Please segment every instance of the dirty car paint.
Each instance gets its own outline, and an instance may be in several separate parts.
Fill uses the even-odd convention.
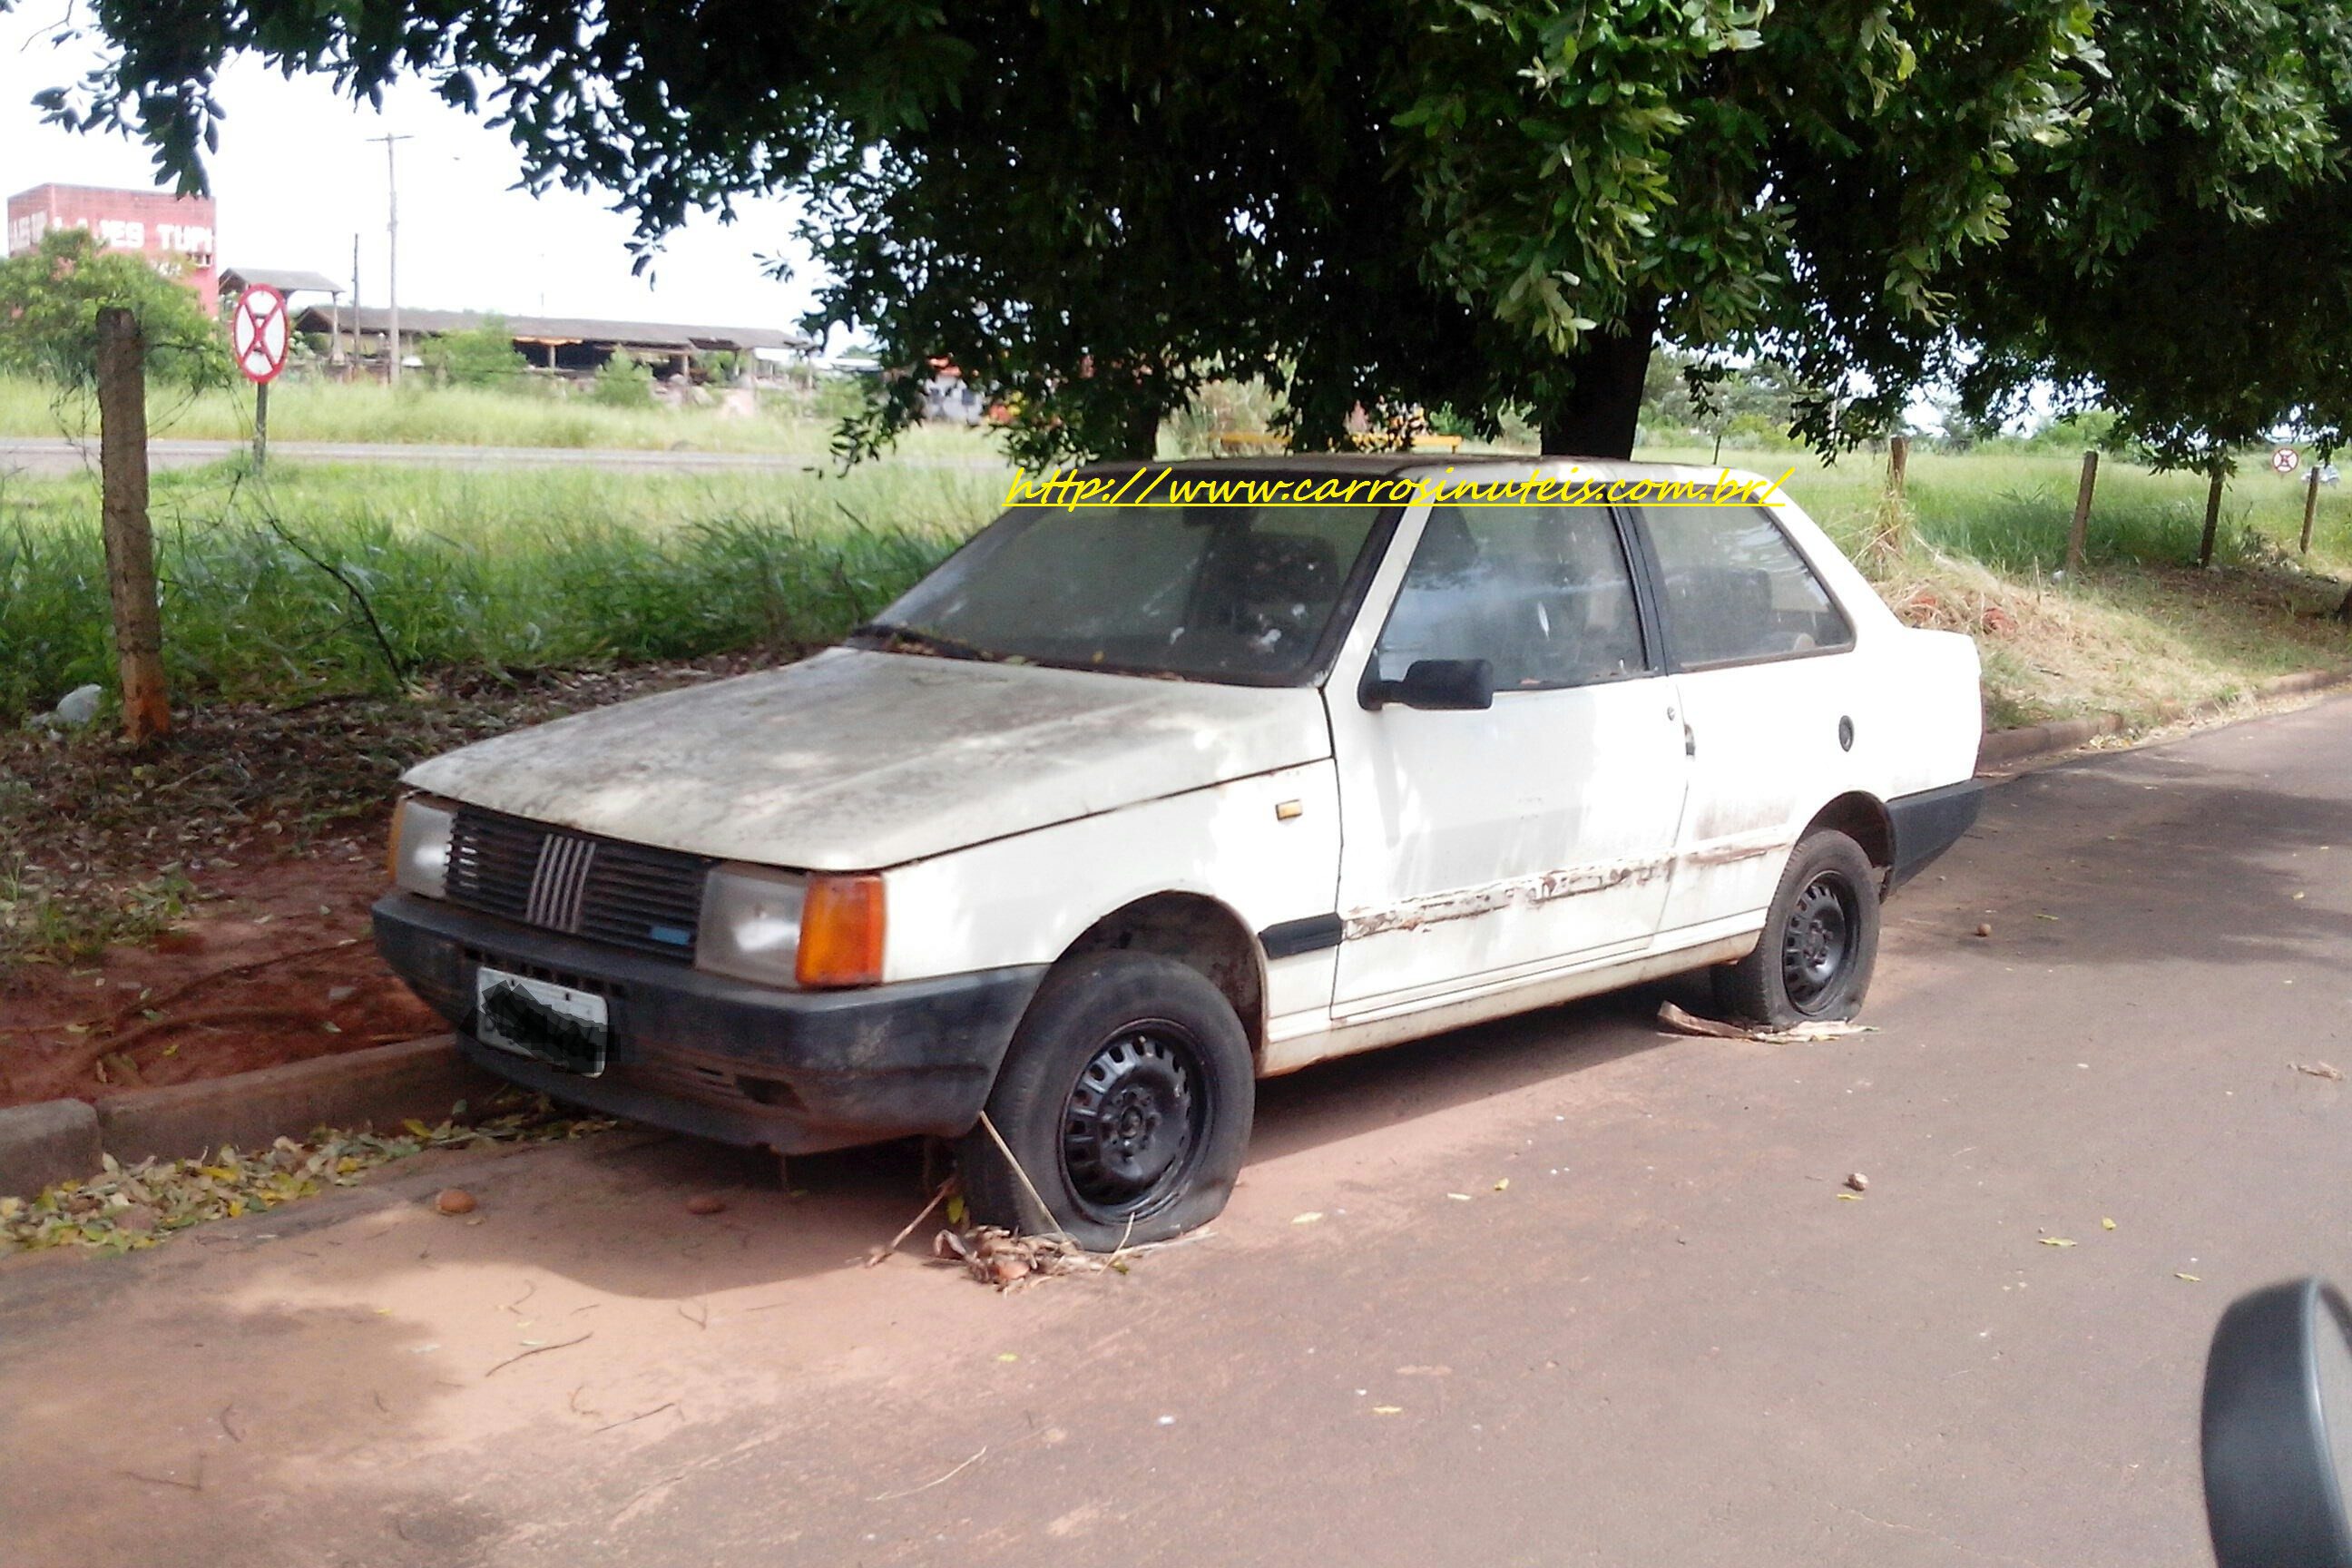
[[[404,776],[407,785],[492,809],[637,843],[799,869],[836,870],[883,868],[986,841],[1328,757],[1329,735],[1315,689],[1233,687],[835,647],[797,665],[615,705],[486,741],[419,764]]]

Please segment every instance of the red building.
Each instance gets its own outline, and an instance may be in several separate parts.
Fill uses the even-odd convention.
[[[208,313],[217,309],[215,205],[210,197],[174,195],[161,192],[45,184],[10,197],[6,206],[6,252],[13,255],[32,248],[50,228],[80,227],[92,231],[104,247],[143,255],[160,269],[186,282],[195,290]]]

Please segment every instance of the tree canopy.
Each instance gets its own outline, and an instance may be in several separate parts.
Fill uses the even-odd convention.
[[[2032,159],[2012,182],[2010,237],[1954,277],[1939,319],[1877,340],[1853,364],[1899,385],[1934,378],[1958,387],[1963,411],[1976,417],[2016,412],[2037,388],[2057,387],[2064,406],[2102,406],[2117,416],[2108,439],[2167,467],[2226,467],[2229,452],[2289,426],[2329,450],[2341,443],[2352,415],[2352,14],[2338,6],[2275,5],[2263,0],[2149,0],[2102,28],[2105,70],[2085,94],[2070,135]]]
[[[72,387],[92,386],[96,378],[97,312],[101,306],[126,306],[137,315],[147,344],[149,374],[158,378],[195,386],[226,381],[231,367],[221,327],[206,316],[192,291],[136,256],[103,251],[85,228],[52,228],[32,249],[0,260],[0,369]]]
[[[863,328],[889,363],[944,355],[1009,397],[1024,460],[1147,449],[1150,432],[1208,376],[1263,377],[1283,392],[1297,444],[1337,444],[1353,407],[1449,406],[1479,429],[1527,409],[1553,451],[1628,451],[1653,342],[1780,359],[1800,384],[1831,391],[1799,411],[1805,436],[1825,447],[1884,426],[1927,378],[1952,375],[1990,403],[2034,378],[2102,388],[2140,434],[2231,429],[2311,400],[2285,384],[2337,367],[2338,321],[2320,316],[2296,362],[2249,390],[2247,369],[2273,335],[2252,313],[2209,354],[2137,329],[2213,244],[2246,260],[2229,294],[2319,304],[2342,241],[2289,253],[2279,224],[2319,227],[2344,196],[2340,13],[2288,0],[2177,0],[2100,9],[2084,0],[1625,0],[1568,6],[1544,0],[709,0],[688,9],[615,0],[586,12],[561,0],[99,0],[88,14],[111,53],[89,79],[42,95],[59,122],[144,136],[165,176],[194,184],[220,131],[215,71],[235,52],[331,75],[362,97],[405,71],[509,129],[531,179],[611,191],[649,246],[692,211],[759,191],[804,198],[804,237],[824,273],[812,325]],[[919,406],[908,376],[850,433],[859,449],[886,441]]]

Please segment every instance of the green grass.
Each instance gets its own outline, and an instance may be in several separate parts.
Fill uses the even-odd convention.
[[[2343,625],[2312,614],[2337,603],[2347,586],[2336,577],[2352,567],[2352,495],[2323,486],[2310,555],[2297,552],[2305,486],[2249,461],[2227,485],[2213,572],[2196,569],[2207,487],[2201,475],[2154,473],[2103,458],[2080,580],[2066,583],[2062,573],[2079,475],[2080,455],[1913,453],[1906,492],[1912,519],[1906,548],[1893,555],[1868,547],[1884,498],[1885,456],[1857,452],[1829,467],[1796,453],[1725,452],[1725,463],[1777,476],[1796,463],[1787,489],[1858,563],[1906,620],[1972,634],[1983,662],[1988,722],[1998,727],[2110,710],[2151,722],[2188,704],[2242,696],[2269,676],[2345,664],[2352,649]],[[1642,456],[1705,464],[1707,451],[1670,451]]]
[[[289,380],[272,386],[268,423],[272,441],[775,452],[821,458],[827,453],[834,426],[786,394],[762,393],[756,415],[730,415],[716,407],[610,407],[544,386],[530,392],[434,386],[419,376],[396,390],[376,384]],[[150,386],[150,433],[157,438],[249,440],[255,414],[252,390],[242,386],[197,394],[163,384]],[[31,381],[0,376],[0,437],[95,437],[98,424],[90,399]],[[990,461],[998,455],[994,439],[982,431],[941,426],[917,429],[901,443],[900,455],[940,460]]]
[[[418,672],[457,668],[504,669],[684,658],[747,647],[785,648],[825,642],[881,608],[993,512],[1002,487],[994,474],[899,466],[863,468],[849,475],[632,475],[553,468],[500,472],[283,465],[261,484],[228,466],[158,474],[152,505],[169,673],[177,695],[296,700],[350,690],[393,689]],[[0,484],[0,720],[14,720],[86,680],[112,685],[105,578],[95,483],[79,477]]]
[[[284,460],[261,483],[233,464],[156,475],[153,505],[170,671],[177,696],[289,702],[352,691],[393,692],[431,672],[618,665],[821,644],[878,610],[996,510],[1004,470],[898,461],[828,473],[666,475],[559,468],[480,470],[320,466]],[[2058,582],[2079,460],[2069,456],[1915,454],[1908,494],[1914,518],[1907,549],[1890,556],[1865,548],[1883,495],[1884,458],[1860,453],[1827,468],[1800,455],[1726,452],[1725,461],[1775,475],[1796,462],[1789,489],[1859,562],[1906,619],[1971,632],[1984,652],[1990,711],[1998,722],[2110,708],[2147,712],[2247,688],[2266,675],[2341,662],[2351,649],[2339,625],[2307,614],[2343,590],[2326,576],[2352,566],[2352,496],[2324,490],[2307,575],[2295,568],[2302,486],[2251,466],[2227,491],[2218,573],[2192,571],[2205,495],[2201,479],[2105,464],[2081,581]],[[95,483],[87,476],[0,481],[0,723],[47,706],[79,683],[113,683]],[[1705,462],[1706,451],[1655,451],[1643,457]]]
[[[1906,491],[1920,542],[2008,574],[2062,568],[2079,476],[2080,455],[1944,454],[1915,451],[1909,461]],[[2196,473],[2154,474],[2110,456],[2102,458],[2085,555],[2093,565],[2193,563],[2201,533],[2207,481]],[[1885,455],[1856,451],[1826,467],[1804,453],[1725,450],[1723,463],[1776,477],[1794,465],[1786,489],[1849,552],[1860,549],[1885,487]],[[2232,562],[2298,542],[2305,488],[2301,474],[2284,479],[2249,459],[2227,484],[2221,517],[2221,554]],[[2313,564],[2318,571],[2352,567],[2352,485],[2322,488],[2315,531]],[[1702,448],[1642,451],[1644,459],[1706,464],[1710,454]]]

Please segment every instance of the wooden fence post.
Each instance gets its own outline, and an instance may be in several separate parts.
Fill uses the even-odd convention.
[[[2219,516],[2222,500],[2225,471],[2222,459],[2216,457],[2210,465],[2210,483],[2198,563],[2202,568],[2210,566],[2216,545]]]
[[[2320,480],[2318,467],[2315,466],[2308,476],[2301,533],[2300,552],[2307,554],[2310,548],[2315,515],[2315,508]]]
[[[2071,522],[2066,556],[2065,571],[2071,580],[2079,574],[2084,549],[2088,519],[2092,510],[2098,463],[2098,452],[2092,450],[2084,453],[2076,503]]]
[[[170,716],[161,654],[161,628],[149,510],[149,479],[143,365],[144,342],[136,316],[127,309],[109,307],[98,310],[98,398],[101,426],[102,526],[127,737],[135,743],[169,732]]]

